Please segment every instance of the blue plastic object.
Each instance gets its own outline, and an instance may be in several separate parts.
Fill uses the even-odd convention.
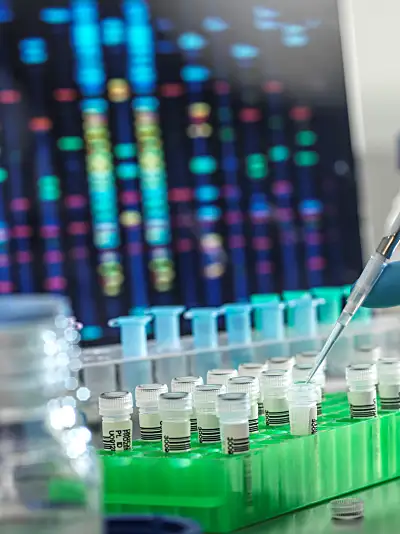
[[[120,327],[121,333],[121,337],[122,353],[124,357],[143,357],[147,356],[147,336],[146,329],[147,325],[153,318],[146,316],[123,316],[110,320],[108,323],[110,327]]]
[[[279,341],[285,338],[284,315],[285,303],[277,301],[271,301],[269,302],[261,303],[253,305],[259,316],[259,329],[258,331],[260,340],[275,340]]]
[[[0,325],[15,324],[20,324],[32,321],[42,321],[54,319],[56,315],[71,316],[72,314],[68,299],[62,296],[38,294],[26,295],[15,295],[0,296]]]
[[[105,534],[201,534],[202,530],[199,524],[189,519],[177,517],[157,516],[134,516],[110,517],[105,520]]]
[[[383,271],[380,277],[372,289],[371,292],[364,302],[363,306],[367,308],[386,308],[400,305],[400,261],[396,261],[388,264]]]
[[[318,327],[317,316],[317,306],[323,303],[324,299],[314,299],[309,295],[305,295],[302,297],[288,302],[288,306],[292,309],[293,315],[292,335],[295,337],[316,337]]]
[[[206,307],[204,308],[193,308],[187,311],[184,315],[185,318],[191,320],[191,324],[194,341],[194,348],[216,348],[218,345],[218,333],[217,318],[221,312],[219,308],[211,307]]]
[[[185,308],[182,306],[161,306],[159,307],[152,307],[146,310],[146,313],[154,316],[154,328],[156,343],[156,348],[157,352],[168,352],[179,351],[181,347],[180,330],[180,316],[183,312]]]
[[[253,307],[251,304],[228,304],[220,308],[221,312],[225,314],[225,317],[228,340],[229,344],[235,345],[236,344],[248,344],[252,342],[251,327],[251,319],[250,315]]]

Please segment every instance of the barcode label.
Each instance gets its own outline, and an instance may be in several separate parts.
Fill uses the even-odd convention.
[[[289,410],[284,410],[286,411],[276,412],[265,411],[265,415],[266,425],[269,426],[279,426],[289,424]]]
[[[212,429],[206,428],[198,427],[199,442],[202,443],[211,443],[220,442],[221,440],[221,436],[220,429],[218,428],[210,428]]]
[[[322,403],[320,402],[318,403],[317,404],[317,415],[320,416],[322,415]]]
[[[263,415],[264,413],[264,404],[262,402],[258,402],[258,415],[259,417]]]
[[[350,405],[350,413],[352,418],[363,418],[376,417],[377,415],[377,410],[376,403],[371,404],[359,406],[355,406],[351,404]]]
[[[103,449],[106,451],[116,452],[130,450],[132,443],[132,421],[124,421],[126,422],[110,423],[103,423],[102,427]]]
[[[140,430],[141,440],[146,441],[161,441],[162,437],[162,432],[161,425],[157,427],[140,427]]]
[[[389,398],[382,398],[381,396],[381,406],[382,410],[399,410],[400,408],[400,399],[399,397]]]
[[[167,435],[163,435],[163,449],[165,453],[174,452],[182,452],[190,450],[190,436],[180,437],[171,437]]]
[[[316,434],[317,432],[317,420],[315,419],[311,419],[311,434]]]
[[[198,430],[197,419],[195,418],[191,418],[190,421],[190,427],[191,433],[199,431]]]
[[[237,438],[231,437],[227,437],[225,441],[225,449],[227,454],[234,454],[246,452],[250,449],[249,437]]]
[[[254,418],[256,419],[249,419],[249,432],[251,433],[258,432],[259,430],[259,425],[258,418]]]

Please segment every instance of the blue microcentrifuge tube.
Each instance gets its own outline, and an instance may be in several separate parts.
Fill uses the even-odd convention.
[[[292,338],[300,338],[290,343],[290,350],[292,354],[310,350],[319,350],[321,346],[321,341],[318,336],[317,306],[324,303],[324,299],[314,299],[309,295],[305,295],[299,298],[290,301],[286,304],[291,308],[293,315],[293,325],[290,333]]]
[[[152,315],[154,320],[155,349],[157,353],[181,352],[180,322],[180,317],[185,308],[182,306],[159,306],[149,308],[145,311],[148,315]],[[179,357],[158,359],[155,361],[156,379],[157,383],[169,383],[175,376],[183,376],[188,374],[188,363],[185,357]]]
[[[225,319],[228,342],[229,345],[250,345],[252,342],[251,317],[251,313],[253,306],[250,304],[226,304],[220,308],[221,312],[225,314]],[[231,362],[229,362],[231,367],[236,368],[242,363],[247,363],[253,360],[253,349],[244,347],[242,348],[234,349],[230,350],[230,354]]]
[[[260,347],[256,349],[256,357],[257,361],[264,363],[266,358],[277,357],[287,357],[289,354],[289,345],[285,338],[285,330],[284,311],[286,304],[279,301],[268,301],[270,302],[258,303],[253,305],[259,317],[259,326],[257,334],[257,341],[268,341],[267,345]]]
[[[217,320],[221,312],[219,308],[211,307],[205,307],[203,308],[193,308],[187,311],[184,315],[185,318],[191,320],[191,325],[193,337],[193,344],[195,349],[200,349],[201,353],[196,353],[193,359],[194,374],[202,376],[205,381],[208,369],[220,368],[221,364],[221,356],[219,351],[215,350],[218,346],[218,329]]]
[[[139,358],[147,356],[147,336],[146,329],[148,324],[152,319],[147,316],[125,316],[113,319],[109,321],[109,327],[120,327],[122,354],[123,358]],[[152,383],[151,361],[138,361],[140,362],[129,363],[121,365],[121,377],[122,387],[130,391],[138,385],[145,383]]]

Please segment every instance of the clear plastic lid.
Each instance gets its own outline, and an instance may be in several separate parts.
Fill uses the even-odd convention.
[[[294,359],[290,357],[286,358],[280,357],[276,357],[267,360],[268,368],[270,370],[285,370],[290,371],[292,368],[294,364]]]
[[[318,395],[317,390],[315,384],[311,383],[306,383],[302,382],[292,384],[288,391],[288,401],[292,406],[299,405],[297,406],[317,404],[318,399]]]
[[[386,358],[380,360],[377,365],[378,375],[378,383],[383,384],[393,385],[400,384],[400,360],[393,358]]]
[[[286,389],[289,387],[291,380],[290,374],[288,371],[281,369],[277,369],[275,370],[268,370],[261,373],[260,380],[260,386],[263,392],[268,392],[269,389],[281,388]]]
[[[259,377],[263,371],[267,370],[268,367],[267,364],[255,363],[250,362],[248,363],[244,363],[239,365],[238,372],[239,375],[244,376],[251,376],[259,378]]]
[[[217,413],[219,417],[224,416],[224,414],[234,414],[235,412],[240,416],[247,416],[250,412],[250,401],[249,397],[247,393],[239,392],[230,392],[218,395],[217,400]]]
[[[146,406],[158,406],[158,399],[161,393],[168,393],[168,388],[166,384],[153,383],[155,384],[146,384],[138,385],[135,389],[135,394],[136,406],[140,408]]]
[[[208,407],[215,407],[218,395],[226,392],[226,386],[219,384],[208,384],[204,385],[200,385],[196,386],[193,396],[194,404],[195,408]]]
[[[237,370],[233,369],[212,369],[207,372],[207,383],[212,384],[221,384],[226,385],[229,379],[233,377],[238,376]]]
[[[158,402],[160,412],[166,411],[187,412],[192,412],[192,397],[191,393],[187,392],[168,392],[160,394]]]
[[[203,384],[203,380],[201,376],[184,376],[180,377],[176,377],[172,379],[171,384],[171,391],[174,392],[179,392],[179,391],[192,393],[195,389],[196,386]]]
[[[259,382],[258,378],[251,376],[240,376],[236,377],[233,377],[228,380],[227,387],[227,392],[230,393],[240,392],[247,393],[249,396],[250,402],[255,402],[258,400],[260,392]]]
[[[106,392],[101,394],[99,398],[99,412],[101,416],[122,416],[131,414],[133,411],[133,402],[132,393],[125,391],[117,391],[113,392]]]
[[[361,363],[349,365],[346,369],[346,380],[349,387],[355,386],[356,387],[370,387],[374,386],[377,382],[377,369],[375,364],[370,364],[366,363],[364,364]]]
[[[353,498],[349,498],[339,499],[332,500],[330,504],[331,514],[332,519],[345,520],[352,520],[357,519],[363,517],[364,513],[364,503],[361,499],[357,498]]]

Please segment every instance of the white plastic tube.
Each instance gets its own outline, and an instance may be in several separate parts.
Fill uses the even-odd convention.
[[[132,423],[133,401],[131,392],[121,391],[107,392],[101,394],[99,398],[99,413],[102,418],[102,430],[103,448],[107,451],[118,452],[131,450],[132,444]]]
[[[376,393],[377,371],[375,364],[355,364],[346,367],[346,379],[348,387],[348,399],[350,407],[350,413],[352,418],[361,418],[376,417],[377,413]]]

